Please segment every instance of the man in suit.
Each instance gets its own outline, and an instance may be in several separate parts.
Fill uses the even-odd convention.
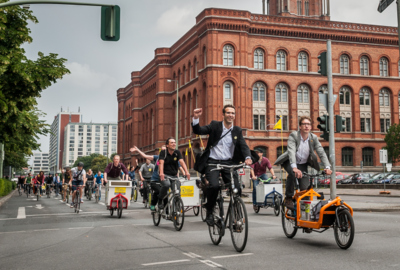
[[[324,171],[329,175],[333,172],[330,169],[330,164],[325,152],[319,141],[317,136],[311,133],[311,118],[307,116],[302,116],[299,121],[299,130],[291,133],[288,140],[287,151],[276,160],[275,165],[280,165],[285,169],[288,174],[286,185],[286,207],[290,209],[294,209],[293,200],[295,179],[299,179],[299,186],[301,191],[306,190],[309,185],[309,178],[303,176],[302,172],[307,171],[309,165],[318,171],[320,170],[317,158],[314,152],[315,149],[325,167]]]
[[[223,121],[212,121],[209,125],[201,127],[199,124],[199,118],[202,113],[202,109],[195,109],[192,126],[193,133],[200,135],[209,135],[207,146],[200,160],[198,161],[200,165],[198,170],[201,174],[205,174],[206,178],[209,182],[209,186],[207,192],[207,198],[206,211],[207,209],[206,221],[208,225],[212,226],[214,222],[212,214],[212,211],[216,203],[216,199],[218,195],[219,183],[219,177],[220,173],[225,183],[226,182],[230,182],[230,172],[226,170],[219,171],[219,170],[210,171],[215,167],[207,165],[209,164],[218,164],[229,165],[238,164],[243,161],[247,165],[251,165],[252,162],[250,150],[243,137],[241,128],[232,124],[235,118],[235,107],[232,105],[225,105],[223,109]],[[241,190],[238,181],[238,177],[235,173],[234,178],[235,187],[239,190]]]

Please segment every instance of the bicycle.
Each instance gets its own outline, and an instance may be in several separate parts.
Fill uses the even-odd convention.
[[[324,198],[323,193],[318,193],[314,191],[313,186],[314,178],[324,174],[325,173],[313,175],[303,171],[303,175],[310,177],[310,183],[307,189],[303,191],[296,190],[293,199],[295,202],[295,206],[293,210],[287,209],[284,201],[281,205],[282,219],[282,225],[284,233],[288,238],[293,238],[296,234],[298,229],[303,229],[303,233],[310,233],[313,231],[321,233],[333,227],[335,240],[338,246],[342,249],[348,249],[351,245],[354,239],[355,231],[353,216],[353,209],[337,196],[334,200],[325,201]],[[314,203],[313,199],[315,197],[322,199]]]
[[[272,176],[266,180],[259,178],[259,185],[261,185],[261,190],[257,190],[256,194],[256,198],[257,198],[255,203],[253,202],[254,206],[253,209],[255,213],[259,213],[261,208],[273,207],[275,216],[279,216],[281,202],[283,198],[282,185],[281,181],[275,180],[274,182]],[[260,189],[257,186],[256,189]],[[272,180],[274,183],[273,185]]]
[[[248,222],[247,211],[244,202],[240,197],[239,192],[234,183],[234,172],[241,168],[247,167],[245,164],[235,165],[209,164],[209,166],[215,166],[216,168],[210,171],[227,169],[230,173],[231,182],[221,184],[218,193],[217,201],[214,207],[213,212],[214,223],[209,229],[210,238],[214,245],[218,245],[225,234],[226,225],[229,221],[228,227],[231,233],[231,237],[233,245],[237,252],[242,252],[245,248],[247,243],[248,233]],[[222,193],[222,189],[228,189],[229,204],[226,217],[224,217],[224,201]]]
[[[182,229],[184,222],[184,205],[182,200],[180,196],[180,190],[177,186],[177,181],[179,181],[178,177],[165,176],[171,183],[171,187],[169,191],[166,196],[161,200],[164,201],[167,197],[167,203],[163,209],[159,209],[157,204],[153,213],[152,211],[153,222],[156,227],[160,224],[161,217],[167,220],[171,220],[173,223],[176,230],[179,231]],[[155,183],[159,185],[161,183]]]
[[[150,179],[146,180],[143,181],[143,188],[147,193],[147,198],[148,199],[144,200],[144,207],[146,208],[150,208],[151,200],[151,192],[150,183]]]
[[[95,184],[94,190],[95,192],[95,202],[98,203],[100,199],[100,190],[99,185],[102,185],[100,184]]]
[[[51,184],[45,184],[47,198],[50,198],[51,190]]]
[[[36,194],[35,194],[37,197],[37,201],[39,201],[40,197],[40,192],[41,194],[40,189],[42,188],[40,184],[35,184],[35,188]]]
[[[63,184],[63,193],[62,191],[63,201],[65,198],[65,202],[68,203],[69,203],[70,187],[68,184]]]
[[[20,197],[22,195],[21,186],[23,184],[18,184],[18,191]]]
[[[26,195],[28,199],[31,194],[31,192],[33,185],[32,184],[26,184]]]
[[[88,200],[91,200],[92,196],[93,182],[94,181],[88,181],[88,188],[86,194],[86,196]]]
[[[130,197],[131,201],[132,201],[136,202],[137,200],[138,194],[136,181],[132,181],[132,186],[131,199]]]
[[[77,212],[77,215],[80,211],[80,206],[81,202],[80,197],[80,188],[83,186],[74,186],[76,187],[76,191],[74,192],[76,192],[73,204],[74,204],[74,210],[76,214]]]

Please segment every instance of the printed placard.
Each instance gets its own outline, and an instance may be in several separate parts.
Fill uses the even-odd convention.
[[[194,197],[194,186],[181,186],[181,197]]]

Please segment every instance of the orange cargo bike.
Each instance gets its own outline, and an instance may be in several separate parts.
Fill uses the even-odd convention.
[[[301,191],[296,190],[294,197],[293,195],[294,205],[294,210],[287,209],[284,201],[281,205],[283,231],[288,238],[293,238],[296,234],[298,229],[303,229],[303,233],[308,233],[315,232],[322,233],[330,228],[334,228],[334,234],[337,245],[342,249],[346,249],[350,247],[353,241],[355,232],[353,217],[353,209],[338,197],[332,200],[325,200],[322,192],[318,194],[313,188],[314,179],[322,174],[313,175],[303,172],[303,175],[310,177],[310,184],[307,190]]]

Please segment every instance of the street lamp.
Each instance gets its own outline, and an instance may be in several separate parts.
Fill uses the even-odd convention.
[[[176,127],[175,131],[176,143],[176,149],[178,149],[178,126],[179,104],[179,80],[175,80],[167,79],[167,82],[176,82]]]

